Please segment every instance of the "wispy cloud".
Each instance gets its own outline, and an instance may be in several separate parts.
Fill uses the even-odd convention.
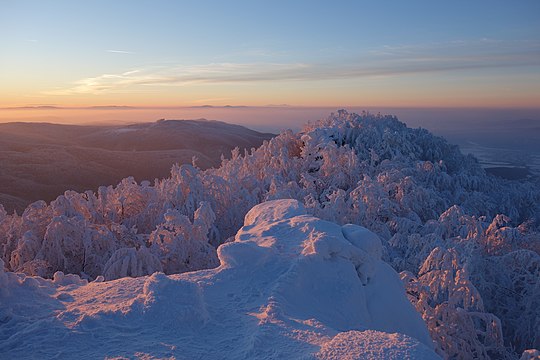
[[[357,78],[379,76],[390,76],[431,72],[445,72],[459,70],[530,66],[540,66],[540,41],[509,42],[486,39],[475,41],[456,41],[421,45],[385,46],[348,59],[341,58],[329,63],[314,63],[306,62],[284,63],[263,62],[253,63],[213,63],[202,65],[181,65],[132,70],[117,74],[105,74],[79,80],[71,87],[50,92],[49,94],[65,94],[90,93],[97,94],[106,92],[121,91],[143,86],[181,86],[197,84],[224,83],[241,83],[275,81],[303,81]]]
[[[294,79],[301,79],[306,77],[306,69],[311,65],[301,64],[285,64],[263,63],[244,64],[232,63],[214,63],[205,65],[180,66],[168,67],[155,67],[148,69],[131,70],[120,74],[105,74],[98,76],[79,80],[71,87],[67,89],[57,89],[46,93],[53,95],[62,95],[82,93],[88,93],[97,94],[109,91],[123,90],[135,86],[181,86],[208,83],[223,83],[264,81]],[[299,73],[298,78],[293,74]]]
[[[105,51],[111,53],[126,54],[134,54],[134,52],[121,50],[113,50],[109,49],[111,50],[107,50]]]

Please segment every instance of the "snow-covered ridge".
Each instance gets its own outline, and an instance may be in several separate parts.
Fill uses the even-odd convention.
[[[51,278],[56,271],[77,274],[91,281],[104,275],[107,280],[127,276],[143,276],[158,271],[170,274],[218,266],[216,247],[231,239],[243,225],[244,217],[253,206],[268,200],[293,198],[299,201],[312,216],[340,224],[359,224],[377,234],[382,243],[383,259],[401,274],[410,299],[427,324],[438,354],[447,358],[513,359],[525,349],[540,348],[540,185],[539,180],[507,181],[487,175],[472,156],[463,156],[456,147],[422,129],[411,129],[391,116],[348,113],[342,110],[306,127],[299,133],[287,131],[249,152],[234,151],[230,160],[224,160],[219,168],[203,170],[187,165],[173,167],[169,177],[151,184],[126,178],[115,187],[100,187],[97,192],[67,192],[49,204],[39,201],[27,207],[22,216],[8,214],[0,208],[0,255],[7,270]]]
[[[309,216],[300,203],[294,200],[275,200],[256,206],[246,216],[245,224],[233,241],[217,248],[221,266],[215,269],[167,276],[162,273],[136,278],[125,278],[108,282],[96,281],[89,283],[74,275],[65,276],[59,273],[51,280],[0,271],[0,320],[0,353],[12,358],[30,356],[46,358],[153,357],[224,359],[260,358],[273,359],[356,359],[400,359],[404,358],[437,359],[425,324],[406,298],[404,288],[397,273],[381,259],[381,241],[367,229],[354,225],[341,226]]]

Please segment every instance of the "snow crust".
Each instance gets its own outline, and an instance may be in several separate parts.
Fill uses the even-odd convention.
[[[4,264],[0,259],[0,353],[10,358],[24,357],[49,358],[114,358],[243,359],[247,358],[268,359],[437,359],[426,325],[407,299],[404,287],[397,273],[381,259],[382,247],[378,236],[357,225],[342,226],[310,216],[297,200],[277,200],[259,204],[246,214],[244,225],[235,236],[235,241],[218,247],[219,268],[167,276],[159,271],[150,276],[127,278],[104,282],[102,276],[90,283],[74,275],[55,274],[52,280],[4,271]]]

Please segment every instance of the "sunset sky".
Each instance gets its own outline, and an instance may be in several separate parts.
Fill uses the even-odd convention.
[[[298,106],[362,105],[428,107],[534,107],[540,105],[540,1],[312,1],[90,1],[0,0],[0,107],[52,105],[66,107],[114,105],[144,106],[241,105],[264,106],[270,104],[286,104]]]

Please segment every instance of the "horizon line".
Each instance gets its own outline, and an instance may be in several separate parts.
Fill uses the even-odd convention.
[[[141,110],[164,109],[258,109],[262,109],[266,108],[271,109],[322,109],[335,108],[336,110],[352,108],[370,108],[393,109],[464,109],[493,110],[502,109],[523,110],[540,110],[540,106],[488,106],[484,105],[474,106],[468,105],[460,106],[438,105],[416,106],[374,105],[301,105],[282,104],[276,105],[272,104],[262,105],[216,105],[206,104],[204,105],[102,105],[80,106],[37,105],[28,105],[0,107],[0,111],[21,110],[116,110],[120,111],[125,110]]]

